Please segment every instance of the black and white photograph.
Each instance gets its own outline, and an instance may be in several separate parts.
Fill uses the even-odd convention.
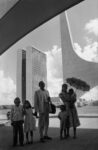
[[[98,150],[98,0],[0,0],[0,150],[75,150]]]

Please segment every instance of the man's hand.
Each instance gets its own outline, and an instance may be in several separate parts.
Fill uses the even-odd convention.
[[[53,103],[51,101],[51,98],[49,96],[47,99],[49,103]]]
[[[12,120],[11,122],[11,126],[15,125],[14,124]]]

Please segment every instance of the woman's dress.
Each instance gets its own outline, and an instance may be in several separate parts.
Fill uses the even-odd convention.
[[[76,94],[75,94],[71,96],[70,95],[69,109],[70,109],[69,113],[70,113],[69,117],[70,127],[76,127],[80,125],[80,123],[77,111],[75,104],[76,100]]]

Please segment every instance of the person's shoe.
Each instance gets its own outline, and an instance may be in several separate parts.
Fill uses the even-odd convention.
[[[40,142],[42,143],[46,143],[45,142],[44,138],[40,138]]]
[[[63,138],[64,137],[60,136],[60,140],[63,140]]]
[[[30,141],[30,144],[33,144],[33,141]]]
[[[27,139],[26,144],[29,144],[29,141]]]
[[[52,138],[48,136],[44,136],[44,139],[48,140],[52,140]]]
[[[66,138],[69,138],[71,136],[68,134],[67,133]]]
[[[19,145],[23,147],[24,145],[25,144],[21,144]]]
[[[68,138],[67,134],[65,137],[64,135],[64,139],[67,139]]]
[[[18,145],[16,144],[11,145],[14,147],[15,147]]]
[[[76,139],[78,137],[74,136],[73,135],[73,139]]]

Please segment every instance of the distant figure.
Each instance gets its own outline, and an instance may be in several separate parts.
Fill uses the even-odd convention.
[[[20,146],[23,146],[24,137],[23,132],[23,121],[24,123],[23,118],[23,108],[21,104],[20,106],[20,98],[18,97],[16,97],[14,101],[14,104],[16,104],[12,107],[11,112],[11,124],[13,127],[13,146],[16,146],[18,142],[18,134],[19,136],[19,140]]]
[[[30,102],[27,100],[25,100],[24,105],[24,113],[25,117],[24,122],[24,131],[26,135],[26,144],[33,143],[33,131],[35,130],[36,126],[36,121],[34,116],[33,115],[32,108]],[[30,135],[30,141],[29,138],[29,133]]]
[[[65,105],[61,105],[60,108],[61,111],[59,112],[58,117],[60,120],[60,139],[63,139],[63,135],[64,133],[64,138],[66,138],[66,134],[67,124],[67,115],[66,106]]]
[[[7,113],[7,119],[10,120],[11,118],[11,114],[9,110]]]
[[[68,92],[69,94],[70,99],[69,100],[70,116],[69,114],[70,118],[70,128],[72,125],[74,134],[73,138],[76,138],[76,127],[80,125],[79,117],[78,116],[75,104],[76,100],[76,94],[72,88],[68,90],[70,91]]]
[[[49,93],[45,88],[45,83],[42,81],[39,82],[39,87],[40,89],[36,91],[35,90],[34,102],[35,112],[36,116],[38,111],[39,113],[39,128],[40,138],[40,142],[45,142],[45,138],[47,140],[51,140],[52,138],[48,136],[49,119],[49,104],[51,100],[50,99]]]
[[[70,116],[69,110],[70,112],[69,105],[69,95],[67,89],[68,89],[68,85],[67,84],[63,84],[62,87],[61,94],[60,92],[59,96],[64,104],[66,108],[66,114],[67,112],[66,116],[67,114],[67,119],[66,120],[67,124],[66,137],[67,139],[69,136],[69,114]]]

